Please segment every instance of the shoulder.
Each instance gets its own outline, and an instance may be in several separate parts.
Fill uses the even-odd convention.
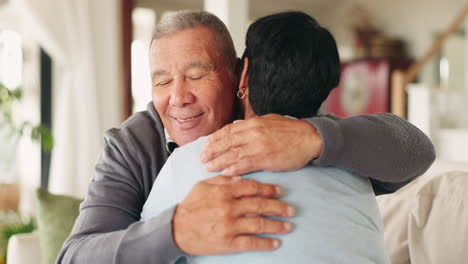
[[[147,110],[136,113],[127,119],[120,127],[111,129],[106,132],[104,138],[104,157],[109,154],[113,157],[118,158],[128,164],[127,166],[133,168],[135,174],[147,174],[155,177],[166,161],[169,155],[166,150],[165,146],[166,142],[163,125],[152,103],[150,103]]]
[[[105,133],[104,140],[104,150],[100,160],[97,165],[98,169],[106,171],[112,167],[118,170],[125,169],[129,175],[133,175],[142,186],[145,195],[148,195],[154,180],[169,156],[165,147],[166,142],[163,125],[152,103],[150,103],[147,110],[136,113],[127,119],[120,127],[110,129]]]
[[[108,145],[128,145],[136,147],[142,147],[146,144],[151,144],[158,143],[158,145],[165,144],[164,128],[158,114],[151,103],[149,103],[147,110],[136,113],[131,116],[117,128],[113,128],[106,131],[104,136],[105,144]]]

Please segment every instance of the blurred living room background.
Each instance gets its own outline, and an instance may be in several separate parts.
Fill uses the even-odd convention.
[[[4,258],[7,239],[14,233],[36,229],[36,189],[41,187],[55,194],[61,194],[83,199],[93,175],[93,169],[102,149],[104,131],[117,126],[133,113],[145,109],[151,98],[151,87],[147,55],[154,25],[165,15],[178,10],[207,10],[217,15],[225,22],[233,37],[238,54],[242,54],[246,29],[251,22],[262,16],[285,10],[301,10],[311,15],[332,32],[337,41],[342,63],[342,74],[340,84],[333,92],[321,110],[343,116],[391,112],[409,120],[429,136],[436,147],[437,159],[468,163],[468,3],[464,0],[313,0],[44,0],[0,0],[0,227],[15,224],[8,232],[0,233],[0,264]]]

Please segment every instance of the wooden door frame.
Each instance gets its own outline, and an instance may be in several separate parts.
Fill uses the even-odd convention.
[[[122,43],[121,47],[122,67],[122,79],[123,95],[122,99],[123,107],[123,120],[127,119],[132,113],[132,106],[133,102],[132,97],[131,74],[131,46],[133,38],[133,32],[132,13],[134,6],[134,0],[121,0],[121,39]]]

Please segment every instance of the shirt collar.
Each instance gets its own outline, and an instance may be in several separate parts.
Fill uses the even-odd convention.
[[[173,141],[166,129],[164,127],[164,131],[166,142],[166,149],[169,153],[170,154],[178,147],[179,147],[177,143]]]

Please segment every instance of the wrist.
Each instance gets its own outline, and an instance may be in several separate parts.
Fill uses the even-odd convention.
[[[309,152],[308,159],[309,157],[309,162],[315,159],[319,158],[323,150],[323,146],[324,144],[323,139],[316,128],[313,125],[306,121],[303,121],[305,126],[308,127],[303,131],[307,131],[306,132],[305,138],[306,140],[305,144],[306,148]]]
[[[176,232],[176,226],[180,227],[179,222],[180,207],[178,203],[174,211],[174,214],[172,220],[172,235],[174,244],[179,250],[188,255],[187,251],[183,249],[182,244],[183,244],[182,239]]]

